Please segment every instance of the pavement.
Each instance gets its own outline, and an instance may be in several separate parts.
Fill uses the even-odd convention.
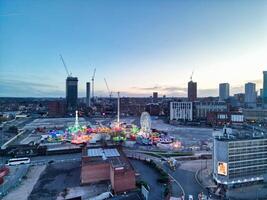
[[[213,130],[212,128],[192,127],[175,126],[170,124],[165,123],[163,120],[159,119],[155,119],[151,121],[151,127],[161,131],[163,131],[167,132],[169,136],[172,136],[181,141],[183,145],[187,146],[188,145],[199,145],[199,141],[212,141],[212,134]]]
[[[206,164],[204,164],[203,164],[201,169],[200,169],[196,175],[199,182],[202,186],[202,187],[207,188],[215,188],[217,187],[213,180],[211,173],[212,173],[212,160],[206,160],[205,162],[205,160],[202,162]],[[207,162],[207,166],[206,163],[206,161]]]
[[[27,200],[29,195],[31,192],[35,184],[38,180],[40,176],[41,173],[45,170],[46,166],[44,165],[40,166],[35,166],[31,167],[25,178],[23,180],[20,185],[11,192],[6,195],[3,199],[4,200],[12,200],[16,199],[23,200]]]
[[[234,200],[253,200],[251,199],[258,200],[266,200],[267,198],[267,185],[262,184],[260,185],[254,185],[246,187],[238,188],[231,189],[227,191],[226,195],[229,199]]]

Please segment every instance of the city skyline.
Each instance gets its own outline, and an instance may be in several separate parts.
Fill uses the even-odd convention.
[[[266,56],[267,48],[267,22],[267,1],[239,1],[231,2],[191,1],[187,2],[181,1],[166,2],[162,1],[128,2],[120,1],[105,2],[93,1],[88,2],[84,1],[66,1],[36,2],[31,0],[29,4],[19,1],[0,1],[0,96],[29,97],[65,97],[65,81],[67,76],[59,57],[62,53],[70,72],[79,79],[79,97],[85,97],[86,82],[90,81],[94,68],[96,68],[95,88],[97,96],[109,96],[104,81],[105,77],[112,92],[120,91],[123,96],[151,96],[153,92],[157,92],[161,95],[187,97],[187,83],[190,79],[190,74],[194,71],[193,79],[198,85],[198,97],[209,96],[219,96],[219,83],[230,83],[230,94],[244,92],[244,85],[248,82],[256,83],[258,91],[262,86],[262,71],[266,70],[267,62]]]

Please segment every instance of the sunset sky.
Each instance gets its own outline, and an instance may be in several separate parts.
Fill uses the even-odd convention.
[[[62,54],[69,69],[79,80],[79,97],[85,96],[85,89],[86,81],[90,81],[94,68],[96,68],[95,87],[96,95],[103,96],[108,96],[104,80],[105,77],[112,91],[121,91],[123,96],[151,96],[153,91],[159,92],[159,96],[187,96],[187,83],[193,70],[193,80],[198,82],[198,96],[218,96],[218,85],[222,82],[229,82],[231,86],[231,93],[243,92],[245,83],[249,81],[257,83],[257,89],[262,88],[262,71],[267,69],[267,0],[218,1],[146,0],[142,1],[118,0],[91,0],[87,1],[71,0],[36,1],[14,0],[0,0],[0,96],[25,97],[56,97],[65,96],[65,85],[66,73],[58,54]]]

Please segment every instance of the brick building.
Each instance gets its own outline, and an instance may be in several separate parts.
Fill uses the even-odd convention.
[[[115,146],[110,147],[97,147],[87,148],[83,149],[82,157],[81,180],[81,185],[87,184],[94,183],[102,181],[110,181],[113,189],[115,193],[118,193],[135,189],[135,185],[136,181],[135,176],[135,172],[131,164],[128,159],[119,147]]]
[[[56,117],[60,116],[64,116],[66,113],[66,102],[62,100],[57,100],[59,101],[49,101],[48,104],[48,112],[49,116]]]

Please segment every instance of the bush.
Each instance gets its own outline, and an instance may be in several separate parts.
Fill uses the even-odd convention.
[[[139,188],[143,187],[141,186],[143,185],[148,191],[149,189],[149,188],[148,184],[144,181],[140,180],[142,181],[136,181],[136,186]]]
[[[169,187],[165,187],[164,192],[164,197],[167,197],[169,193],[170,192]]]
[[[168,183],[169,182],[169,178],[168,175],[166,176],[161,176],[156,180],[160,183]]]

